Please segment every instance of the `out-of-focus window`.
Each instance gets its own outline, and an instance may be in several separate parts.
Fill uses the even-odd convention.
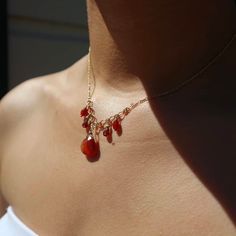
[[[71,65],[81,57],[87,53],[88,47],[88,34],[87,27],[86,4],[86,0],[49,0],[45,1],[31,0],[8,0],[8,21],[9,26],[8,30],[9,68],[9,88],[12,88],[23,81],[34,77],[62,70]]]

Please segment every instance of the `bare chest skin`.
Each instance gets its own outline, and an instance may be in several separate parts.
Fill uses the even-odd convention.
[[[208,236],[236,235],[236,230],[225,202],[230,204],[227,187],[225,193],[225,198],[218,198],[220,190],[224,196],[219,179],[226,175],[226,166],[222,164],[222,177],[217,176],[219,162],[214,169],[213,160],[221,162],[220,156],[224,155],[228,157],[233,155],[232,137],[230,131],[234,128],[232,120],[227,117],[217,119],[208,112],[191,112],[186,121],[183,117],[184,110],[177,111],[173,108],[169,119],[162,119],[168,114],[164,112],[156,119],[156,106],[152,105],[153,113],[148,105],[141,107],[128,116],[123,123],[123,132],[121,138],[114,134],[113,139],[114,144],[110,144],[101,136],[100,143],[101,155],[99,160],[95,162],[89,162],[80,151],[80,143],[85,136],[85,132],[81,127],[82,121],[79,116],[79,109],[68,103],[53,101],[44,112],[40,110],[27,119],[17,131],[11,141],[11,145],[6,150],[2,163],[2,187],[4,196],[20,218],[33,230],[43,236],[94,236],[119,235],[182,236]],[[220,146],[220,140],[218,134],[224,139],[228,138],[227,149],[225,153]],[[106,111],[105,106],[100,108],[100,118]],[[227,126],[223,125],[222,121],[227,121]],[[212,190],[218,184],[213,195]],[[79,107],[84,106],[82,101]],[[232,174],[229,168],[228,175]],[[188,161],[191,156],[192,163]],[[147,112],[146,116],[140,115]]]

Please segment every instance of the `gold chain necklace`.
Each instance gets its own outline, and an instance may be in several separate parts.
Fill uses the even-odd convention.
[[[139,105],[152,99],[158,97],[163,97],[176,92],[190,82],[196,78],[205,71],[213,64],[217,61],[218,58],[222,56],[229,47],[236,37],[236,32],[230,40],[218,54],[206,65],[199,71],[191,77],[175,87],[167,91],[152,97],[146,97],[140,100],[135,103],[131,103],[130,105],[126,107],[120,112],[104,120],[98,121],[95,115],[95,111],[93,107],[90,76],[92,70],[93,78],[95,78],[92,68],[91,63],[91,50],[89,46],[87,66],[88,64],[88,71],[87,69],[88,77],[88,92],[87,105],[81,110],[80,115],[84,119],[83,122],[82,127],[86,129],[87,137],[81,142],[81,151],[89,158],[96,159],[100,156],[99,139],[99,134],[102,130],[104,136],[107,138],[108,142],[111,142],[112,136],[113,131],[117,132],[118,135],[120,135],[122,130],[121,122],[129,113]]]

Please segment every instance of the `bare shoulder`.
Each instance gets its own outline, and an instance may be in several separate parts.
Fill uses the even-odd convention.
[[[80,68],[85,58],[82,58],[69,67],[64,70],[54,73],[30,79],[23,82],[11,90],[1,99],[0,104],[0,125],[2,129],[2,122],[20,122],[20,120],[30,113],[31,113],[40,106],[44,104],[49,99],[58,92],[64,89],[69,86],[69,83],[73,83],[73,81],[71,82],[68,77],[74,77],[78,70],[80,71],[82,69]]]
[[[56,97],[60,97],[61,93],[73,86],[73,77],[77,76],[78,72],[82,71],[83,66],[81,66],[85,60],[85,56],[75,63],[69,67],[64,70],[54,73],[26,80],[14,88],[10,91],[1,99],[0,104],[0,139],[4,140],[3,139],[3,135],[7,134],[17,126],[28,117],[33,115],[36,110],[42,109],[49,105],[50,101],[51,100]]]
[[[1,137],[7,131],[8,131],[13,127],[21,122],[26,116],[30,115],[35,111],[33,110],[37,109],[45,103],[50,93],[50,88],[53,88],[52,83],[56,76],[63,76],[59,73],[30,79],[20,84],[7,93],[0,101],[0,131]]]
[[[70,74],[70,78],[77,74],[78,70],[80,71],[81,66],[81,59],[69,67],[64,70],[55,73],[26,80],[8,92],[0,101],[0,217],[4,215],[6,211],[8,204],[3,195],[1,191],[1,170],[2,162],[4,155],[9,143],[11,143],[11,139],[24,125],[22,124],[27,124],[28,120],[37,115],[36,111],[44,112],[51,106],[51,102],[54,98],[55,101],[55,96],[60,96],[61,91],[68,87],[71,82],[67,79]]]
[[[39,78],[35,78],[24,82],[17,86],[9,92],[1,99],[0,104],[0,164],[2,167],[2,160],[6,144],[10,136],[19,125],[24,118],[34,111],[40,102],[43,97],[44,84],[45,84],[44,80]],[[6,211],[7,206],[9,205],[2,194],[1,187],[2,183],[1,182],[1,175],[0,178],[0,217],[4,215]],[[0,172],[1,173],[1,167]]]

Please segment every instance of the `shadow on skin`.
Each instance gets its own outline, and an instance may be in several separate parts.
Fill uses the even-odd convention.
[[[194,173],[201,181],[214,195],[222,205],[233,222],[236,226],[236,189],[235,185],[236,177],[236,152],[235,148],[236,142],[236,112],[231,109],[235,106],[228,95],[228,102],[226,97],[220,97],[216,100],[210,99],[210,95],[202,96],[202,101],[197,101],[189,102],[186,96],[181,99],[171,96],[166,98],[159,102],[150,102],[152,109],[165,132],[181,156]]]
[[[212,77],[212,81],[207,82],[203,82],[204,87],[201,85],[191,91],[188,84],[187,89],[182,89],[176,93],[165,98],[150,101],[151,107],[158,121],[174,146],[186,163],[201,181],[213,194],[218,200],[236,226],[236,162],[236,105],[235,93],[236,89],[235,76],[230,74],[226,68],[221,75],[215,74]],[[133,57],[127,41],[129,38],[120,37],[120,32],[117,32],[112,29],[112,19],[102,13],[107,11],[106,6],[102,1],[96,0],[96,2],[108,29],[117,46],[122,53],[127,56],[127,62],[131,62],[128,66],[131,70],[133,74],[140,78],[144,77],[143,67],[136,68],[132,63],[138,59]],[[155,85],[146,84],[143,80],[142,82],[147,94],[153,92]],[[139,34],[136,35],[132,34],[132,37],[144,41],[143,45],[147,45],[144,38],[138,38]],[[139,58],[141,64],[146,65],[146,69],[149,69],[147,62],[142,60],[141,54]],[[235,63],[230,62],[232,71],[235,71]],[[195,85],[199,78],[194,81]],[[120,13],[118,8],[117,13]]]

